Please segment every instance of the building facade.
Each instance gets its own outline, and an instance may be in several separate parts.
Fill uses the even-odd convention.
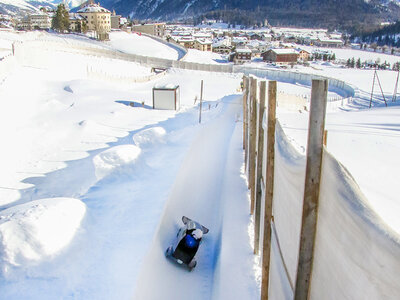
[[[164,23],[155,23],[153,24],[143,24],[133,25],[132,27],[132,31],[143,33],[160,37],[164,37],[165,33],[166,24]]]
[[[279,64],[283,64],[296,63],[298,59],[299,55],[297,51],[294,49],[270,49],[262,54],[263,60],[269,62],[271,62]]]
[[[97,4],[89,3],[88,5],[78,10],[78,14],[83,17],[86,21],[87,26],[87,30],[95,32],[96,36],[99,40],[109,40],[109,33],[111,30],[111,12]]]

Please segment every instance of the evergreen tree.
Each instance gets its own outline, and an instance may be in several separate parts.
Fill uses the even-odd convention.
[[[354,68],[355,66],[355,61],[354,56],[351,60],[350,65],[351,68]]]
[[[336,60],[336,57],[334,52],[331,57],[331,60],[334,61]]]
[[[65,7],[64,4],[59,4],[57,8],[57,10],[54,17],[53,16],[52,24],[52,28],[57,31],[62,33],[68,30],[69,30],[69,13]]]
[[[346,63],[346,67],[349,67],[350,69],[351,65],[351,59],[349,58]]]
[[[356,67],[359,68],[361,68],[361,60],[362,59],[358,58],[356,63]]]

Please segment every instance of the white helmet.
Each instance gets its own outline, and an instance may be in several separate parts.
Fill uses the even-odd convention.
[[[203,234],[203,232],[199,229],[195,229],[192,233],[192,235],[194,238],[198,240],[202,238]]]

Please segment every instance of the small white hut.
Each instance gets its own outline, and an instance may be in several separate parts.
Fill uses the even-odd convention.
[[[180,106],[180,92],[179,85],[167,84],[169,85],[157,85],[153,87],[153,109],[176,110],[178,110]]]

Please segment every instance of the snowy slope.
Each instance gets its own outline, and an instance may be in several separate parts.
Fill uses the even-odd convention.
[[[139,76],[147,73],[149,68],[129,63],[68,53],[68,45],[87,42],[75,37],[42,34],[43,44],[50,39],[64,39],[63,51],[28,53],[24,65],[16,68],[0,84],[0,132],[4,142],[0,150],[0,200],[0,299],[130,299],[134,296],[147,299],[180,299],[179,291],[196,299],[257,299],[259,289],[249,236],[248,192],[243,167],[240,112],[242,106],[236,92],[241,76],[194,71],[170,70],[167,75],[145,83],[123,83],[89,79],[86,64],[96,64],[99,69],[112,73],[117,70]],[[326,216],[335,211],[333,224],[325,224],[326,236],[336,240],[323,239],[319,246],[327,248],[334,264],[324,256],[319,256],[321,277],[327,276],[319,286],[333,288],[342,293],[351,288],[355,299],[376,287],[365,285],[371,277],[360,277],[364,266],[375,268],[387,285],[396,282],[398,260],[393,260],[391,269],[382,269],[379,262],[391,263],[393,256],[379,257],[384,249],[398,250],[387,243],[388,231],[377,231],[370,221],[386,223],[396,229],[398,212],[396,175],[399,168],[398,104],[392,104],[386,109],[377,98],[372,109],[367,111],[368,95],[358,93],[359,98],[342,110],[329,111],[327,120],[328,148],[350,171],[367,197],[362,199],[363,206],[351,206],[355,197],[334,180],[327,180],[347,201],[337,202],[334,194],[323,210]],[[189,274],[164,258],[164,251],[173,239],[183,213],[198,220],[211,228],[200,249],[198,267]],[[299,208],[298,202],[301,198],[301,153],[290,152],[300,162],[280,170],[277,180],[295,182],[298,186],[281,185],[281,198],[292,202],[280,202],[283,215]],[[278,107],[278,117],[290,139],[285,141],[304,151],[308,112],[290,111]],[[180,84],[181,92],[181,111],[152,111],[152,87],[156,84]],[[370,73],[315,64],[306,70],[343,78],[364,89],[372,78]],[[289,258],[291,275],[295,272],[296,247],[290,228],[298,219],[284,217],[277,230],[286,233],[285,256]],[[198,125],[198,102],[201,78],[204,82],[203,123]],[[278,90],[293,94],[310,92],[308,88],[284,83]],[[142,38],[139,45],[155,56],[164,49]],[[284,271],[278,261],[273,261],[274,279],[283,279]],[[339,172],[327,174],[349,179],[346,183],[356,187],[349,174],[339,168]],[[280,297],[291,297],[286,282],[280,292]],[[135,53],[139,43],[131,43],[124,51]],[[0,38],[7,47],[13,38],[7,33],[7,38]],[[381,73],[386,78],[392,78],[393,72]],[[339,277],[341,270],[349,268],[345,276]],[[371,202],[379,216],[369,209]],[[398,290],[395,284],[387,293]],[[288,155],[280,159],[288,161],[292,157]],[[284,144],[281,148],[287,151],[291,148]]]

